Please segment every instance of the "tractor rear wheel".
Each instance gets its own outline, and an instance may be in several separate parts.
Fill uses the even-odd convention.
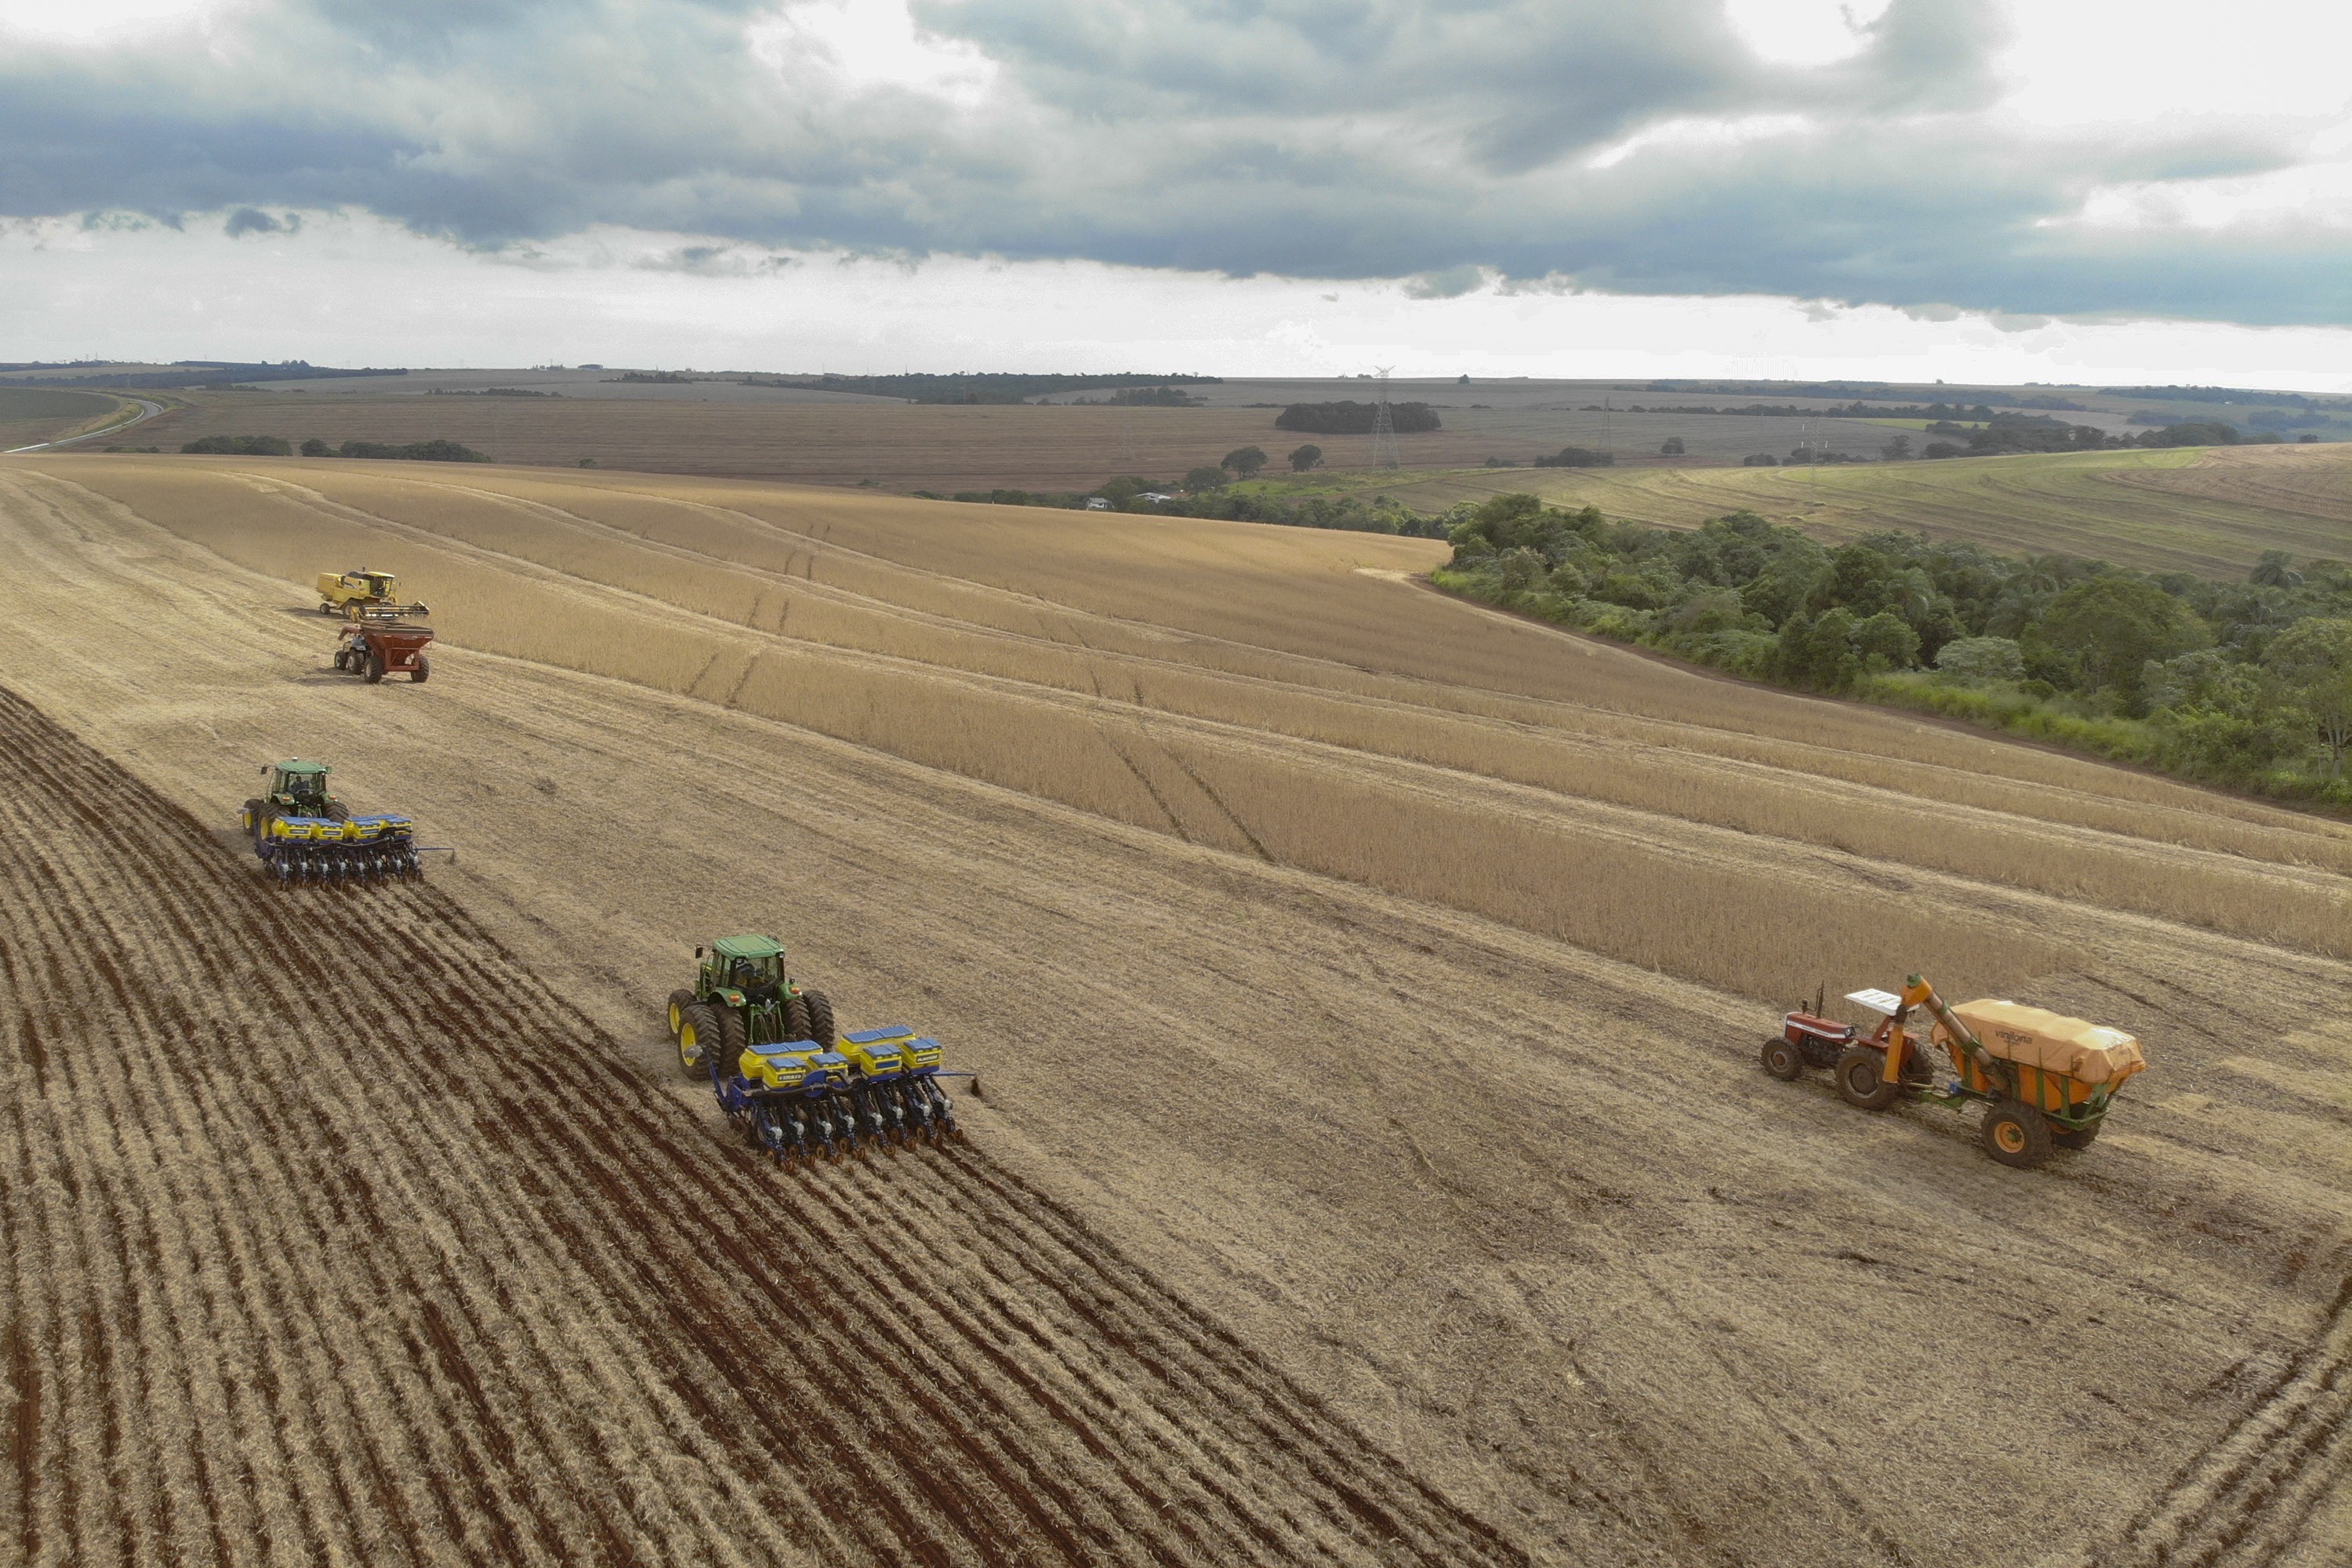
[[[367,653],[364,669],[364,679],[369,684],[380,683],[384,678],[386,668],[384,660],[381,653],[372,648]]]
[[[688,1078],[701,1079],[709,1076],[709,1069],[704,1065],[706,1053],[716,1047],[719,1026],[712,1008],[698,1004],[683,1010],[677,1045],[682,1069]]]
[[[1884,1111],[1902,1094],[1902,1084],[1884,1082],[1885,1058],[1883,1052],[1868,1047],[1851,1047],[1839,1057],[1832,1072],[1840,1094],[1850,1103],[1867,1111]]]
[[[667,1026],[674,1038],[680,1033],[684,1011],[697,1003],[698,999],[695,992],[688,988],[680,988],[670,993],[667,1011]]]
[[[822,992],[808,990],[803,993],[803,999],[806,1005],[809,1016],[810,1038],[827,1050],[835,1048],[837,1040],[834,1013],[828,998]]]
[[[808,1009],[805,1002],[801,996],[790,996],[784,1005],[784,1028],[786,1040],[803,1041],[812,1038]]]
[[[1783,1037],[1778,1035],[1768,1037],[1759,1055],[1763,1068],[1771,1076],[1783,1081],[1793,1080],[1801,1076],[1804,1065],[1801,1050]]]
[[[429,658],[420,654],[417,658],[415,668],[411,674],[412,683],[424,683],[428,679],[430,668]]]
[[[2046,1162],[2053,1149],[2052,1128],[2039,1110],[2016,1100],[2002,1100],[1992,1107],[1985,1115],[1979,1133],[1986,1152],[1995,1161],[2017,1169],[2032,1169]]]
[[[2080,1150],[2089,1147],[2098,1135],[2102,1123],[2094,1123],[2084,1129],[2073,1130],[2052,1126],[2050,1130],[2051,1140],[2054,1147],[2070,1150]]]
[[[717,1031],[714,1037],[719,1053],[719,1061],[722,1073],[737,1071],[737,1062],[748,1044],[748,1031],[741,1016],[734,1008],[721,1005],[714,1008],[717,1019]]]

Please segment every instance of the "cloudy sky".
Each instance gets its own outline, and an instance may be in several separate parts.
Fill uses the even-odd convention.
[[[0,0],[0,359],[151,355],[414,364],[572,362],[831,370],[1146,368],[1284,374],[1717,374],[2237,382],[2352,391],[2352,9],[2338,0],[2249,8],[2083,0]]]

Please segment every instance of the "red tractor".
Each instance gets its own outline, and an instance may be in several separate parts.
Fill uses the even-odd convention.
[[[341,634],[333,661],[337,669],[362,676],[369,683],[380,683],[388,673],[406,673],[413,683],[424,683],[429,677],[430,662],[424,651],[436,636],[431,627],[396,620],[381,620],[370,616],[353,623]]]

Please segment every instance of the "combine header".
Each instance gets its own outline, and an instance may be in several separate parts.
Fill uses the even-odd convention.
[[[1881,1017],[1869,1034],[1821,1016],[1822,1005],[1786,1016],[1781,1033],[1768,1039],[1760,1054],[1765,1069],[1777,1079],[1796,1079],[1807,1067],[1828,1067],[1841,1096],[1860,1109],[1881,1112],[1905,1098],[1958,1108],[1973,1101],[1987,1107],[1979,1131],[1984,1150],[1995,1162],[2029,1170],[2042,1163],[2055,1148],[2083,1150],[2095,1139],[2121,1086],[2147,1065],[2134,1037],[2125,1032],[2008,1001],[1986,999],[1949,1006],[1916,973],[1900,994],[1873,989],[1854,992],[1844,999]],[[1926,1044],[1940,1047],[1955,1076],[1938,1088]],[[1916,1039],[1907,1029],[1916,1010],[1924,1010],[1933,1021],[1927,1040]]]
[[[415,844],[410,818],[393,814],[354,816],[327,792],[327,764],[296,759],[262,768],[272,776],[268,795],[246,802],[242,819],[257,855],[280,881],[364,881],[421,875],[423,847]]]
[[[862,1152],[867,1148],[962,1136],[939,1078],[968,1075],[942,1072],[940,1043],[897,1026],[836,1036],[832,1008],[824,994],[793,984],[784,971],[784,948],[770,937],[743,933],[695,951],[701,963],[696,985],[671,993],[667,1020],[686,1074],[709,1080],[720,1106],[751,1144],[787,1163]]]

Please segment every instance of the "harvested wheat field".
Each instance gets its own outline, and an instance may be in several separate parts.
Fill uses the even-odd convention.
[[[7,1537],[26,1561],[1507,1562],[2339,1564],[2352,1531],[2352,828],[1916,720],[1727,682],[1450,601],[1409,581],[1442,555],[1425,541],[938,503],[730,481],[359,464],[78,457],[0,464],[7,1071]],[[696,941],[769,928],[855,1025],[908,1021],[984,1076],[962,1146],[786,1173],[729,1141],[657,1022]],[[1972,1114],[1850,1110],[1821,1078],[1779,1084],[1754,1059],[1781,1005],[1918,971],[1951,995],[2009,994],[2134,1029],[2152,1059],[2095,1146],[2019,1173],[1978,1152]],[[459,862],[370,894],[268,886],[230,827],[259,763],[320,755],[353,803],[408,810]],[[431,685],[367,687],[333,672],[310,578],[360,563],[399,572],[441,627]]]

